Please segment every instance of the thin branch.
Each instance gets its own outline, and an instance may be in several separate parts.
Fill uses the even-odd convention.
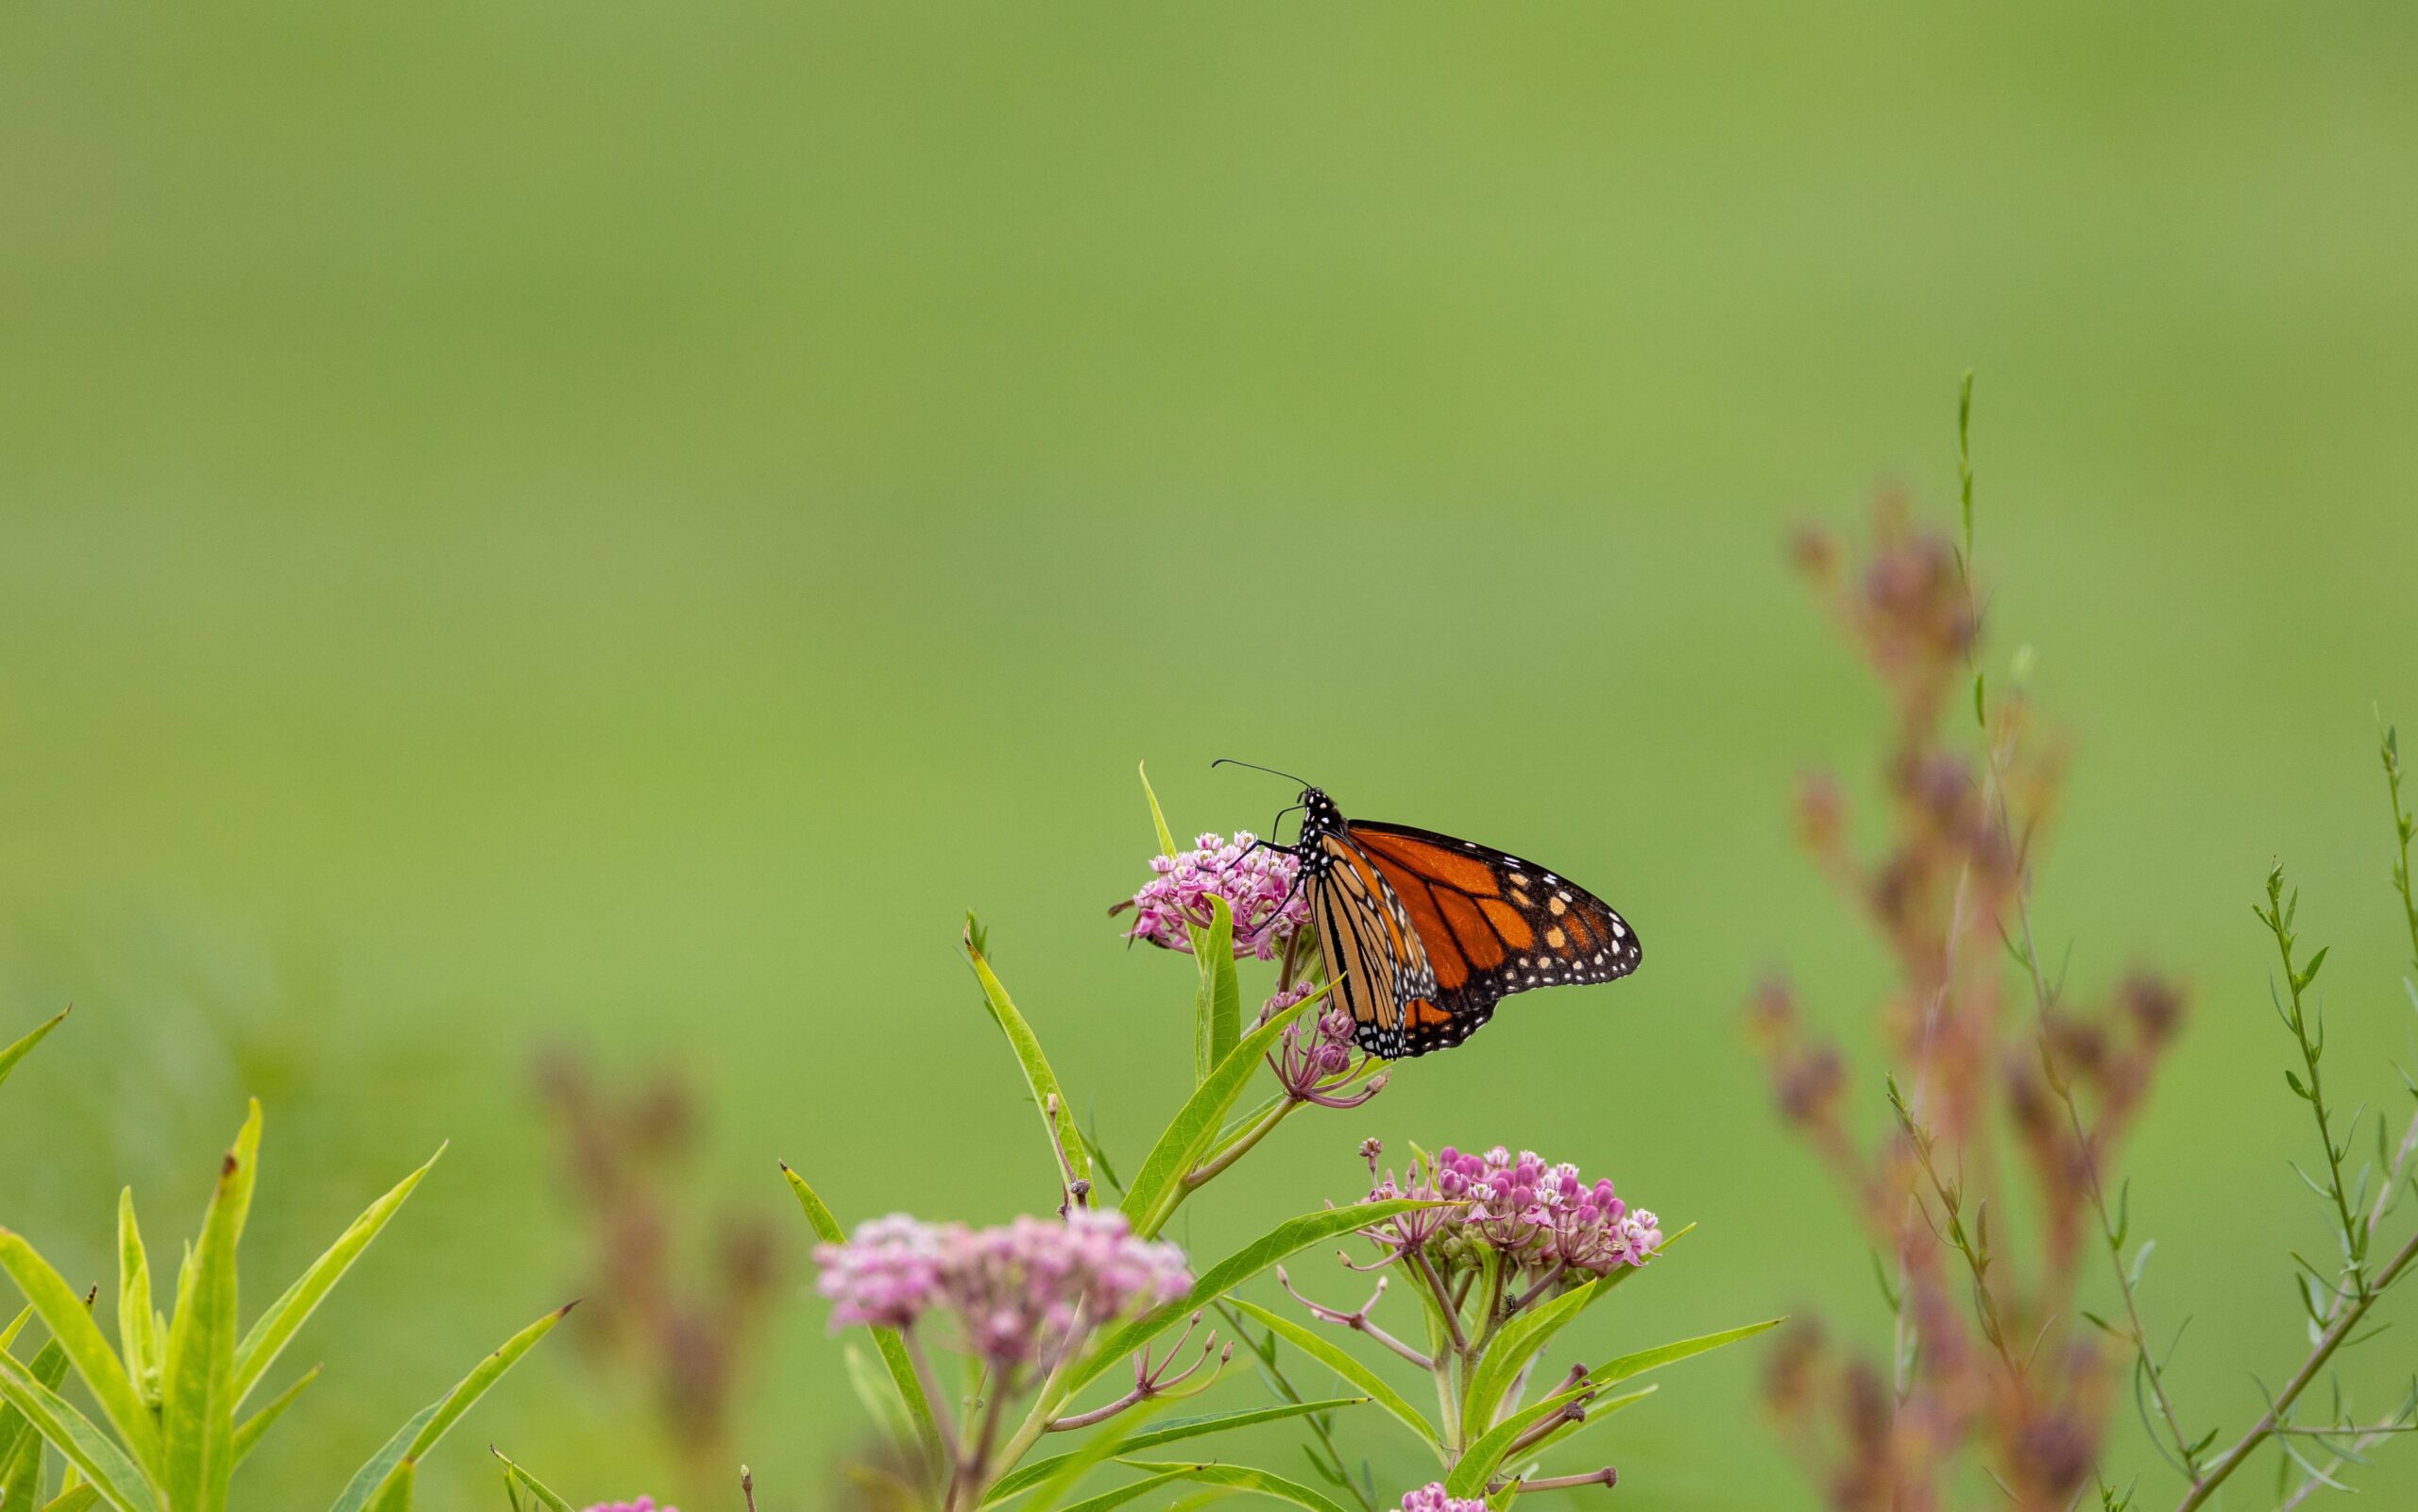
[[[2179,1503],[2175,1512],[2190,1512],[2205,1504],[2218,1487],[2262,1444],[2281,1428],[2290,1408],[2383,1293],[2397,1281],[2418,1254],[2418,1233],[2414,1233],[2378,1272],[2374,1285],[2348,1300],[2341,1313],[2322,1334],[2304,1362],[2256,1424],[2239,1439],[2213,1460]]]

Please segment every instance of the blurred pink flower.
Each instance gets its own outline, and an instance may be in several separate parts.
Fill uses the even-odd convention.
[[[935,1309],[951,1313],[967,1350],[998,1367],[1047,1357],[1081,1343],[1076,1335],[1116,1317],[1173,1300],[1188,1290],[1192,1278],[1176,1246],[1133,1239],[1122,1214],[1076,1209],[1064,1219],[1020,1216],[1008,1225],[976,1231],[962,1225],[928,1225],[901,1215],[868,1222],[851,1243],[818,1248],[819,1291],[834,1302],[833,1327],[862,1323],[906,1328]]]
[[[664,1506],[659,1508],[652,1497],[642,1496],[632,1502],[616,1502],[593,1504],[583,1512],[678,1512],[678,1508]]]
[[[1450,1497],[1441,1482],[1432,1484],[1405,1494],[1400,1504],[1402,1512],[1486,1512],[1486,1503],[1481,1499],[1459,1499]]]
[[[1273,960],[1282,943],[1307,921],[1307,903],[1295,884],[1300,864],[1288,851],[1258,844],[1251,831],[1237,831],[1230,842],[1212,832],[1198,836],[1195,850],[1151,858],[1153,876],[1130,901],[1136,917],[1124,937],[1187,953],[1192,949],[1186,925],[1207,927],[1213,923],[1211,898],[1224,897],[1235,920],[1235,956]]]

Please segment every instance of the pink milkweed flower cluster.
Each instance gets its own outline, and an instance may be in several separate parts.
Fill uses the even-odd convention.
[[[1450,1497],[1444,1486],[1439,1481],[1405,1494],[1400,1503],[1401,1512],[1486,1512],[1486,1503],[1481,1499],[1462,1499]]]
[[[1133,1238],[1122,1214],[1077,1208],[1063,1219],[1021,1216],[1007,1225],[977,1230],[959,1224],[930,1225],[899,1214],[866,1223],[847,1244],[821,1246],[815,1252],[819,1292],[833,1302],[834,1330],[858,1323],[906,1329],[935,1310],[950,1314],[967,1350],[998,1368],[1053,1357],[1080,1347],[1082,1334],[1102,1321],[1170,1301],[1185,1294],[1193,1279],[1176,1246]]]
[[[1388,1171],[1375,1182],[1370,1200],[1407,1198],[1440,1201],[1454,1205],[1397,1216],[1370,1236],[1402,1253],[1428,1246],[1447,1266],[1475,1261],[1478,1247],[1493,1250],[1528,1273],[1576,1281],[1605,1275],[1624,1266],[1641,1266],[1659,1250],[1664,1237],[1653,1212],[1628,1207],[1608,1179],[1588,1182],[1575,1164],[1551,1165],[1531,1150],[1515,1157],[1499,1146],[1479,1156],[1447,1147],[1414,1173],[1407,1187]],[[1375,1152],[1367,1157],[1375,1175]]]
[[[1351,1014],[1337,1007],[1328,1006],[1315,1015],[1286,1027],[1269,1061],[1289,1098],[1338,1110],[1358,1107],[1382,1090],[1387,1078],[1381,1073],[1356,1088],[1350,1084],[1361,1058],[1355,1039],[1355,1026]],[[1263,1020],[1297,1004],[1318,989],[1305,984],[1271,997],[1263,1011]]]
[[[1193,950],[1186,926],[1207,928],[1214,923],[1211,899],[1223,897],[1234,919],[1235,957],[1274,960],[1281,943],[1307,922],[1307,904],[1296,884],[1300,862],[1287,851],[1259,844],[1251,831],[1237,831],[1230,841],[1212,832],[1198,836],[1195,850],[1151,858],[1153,878],[1116,911],[1131,907],[1136,917],[1124,937],[1187,953]]]
[[[678,1512],[677,1508],[669,1506],[659,1507],[651,1496],[641,1496],[635,1501],[593,1504],[583,1512]]]

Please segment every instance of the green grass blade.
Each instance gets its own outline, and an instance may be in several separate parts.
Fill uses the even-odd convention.
[[[1200,977],[1196,1006],[1197,1028],[1196,1085],[1205,1079],[1239,1042],[1239,984],[1234,955],[1235,922],[1226,899],[1212,895],[1213,921],[1204,937],[1195,943]]]
[[[149,1412],[139,1398],[126,1369],[94,1323],[86,1303],[20,1234],[0,1229],[0,1268],[7,1271],[62,1348],[107,1419],[116,1430],[148,1480],[161,1461],[161,1436]]]
[[[1274,1015],[1225,1057],[1183,1105],[1135,1173],[1122,1207],[1135,1233],[1153,1238],[1184,1197],[1183,1180],[1193,1167],[1198,1152],[1214,1137],[1226,1114],[1285,1028],[1305,1013],[1314,1012],[1326,989],[1321,990]]]
[[[131,1186],[122,1189],[119,1215],[120,1283],[118,1303],[118,1323],[123,1362],[142,1402],[155,1406],[160,1399],[163,1340],[159,1336],[147,1257],[136,1217]]]
[[[1330,1338],[1291,1318],[1239,1299],[1231,1299],[1228,1303],[1260,1322],[1304,1354],[1335,1373],[1346,1383],[1368,1394],[1369,1398],[1440,1453],[1443,1441],[1436,1430],[1405,1398],[1361,1360]]]
[[[416,1463],[426,1456],[455,1422],[576,1305],[574,1301],[552,1312],[518,1333],[488,1356],[449,1392],[413,1417],[364,1465],[332,1505],[331,1512],[363,1512],[406,1461]]]
[[[240,1465],[274,1423],[320,1375],[322,1367],[315,1367],[235,1428],[232,1443],[233,1462]]]
[[[223,1512],[232,1466],[233,1362],[237,1323],[236,1242],[247,1183],[242,1135],[224,1158],[177,1312],[170,1324],[162,1383],[159,1482],[172,1512]],[[257,1103],[246,1130],[257,1130]]]
[[[70,1010],[64,1010],[0,1051],[0,1082],[4,1082],[23,1059],[67,1017]]]
[[[942,1456],[942,1440],[934,1413],[901,1338],[894,1329],[873,1327],[868,1330],[904,1405],[928,1462],[937,1466]],[[825,1243],[845,1244],[846,1232],[821,1197],[796,1171],[784,1163],[780,1166],[810,1225]]]
[[[1347,1512],[1346,1508],[1322,1493],[1296,1482],[1253,1468],[1220,1464],[1198,1464],[1180,1466],[1126,1461],[1135,1469],[1155,1472],[1176,1471],[1183,1479],[1212,1485],[1234,1487],[1319,1512]]]
[[[1058,1152],[1051,1156],[1051,1168],[1055,1173],[1062,1155],[1077,1180],[1091,1181],[1089,1157],[1067,1101],[1032,1029],[1017,1010],[976,943],[975,922],[969,914],[962,943],[982,988],[987,1010],[1007,1039],[1020,1065],[1047,1136],[1056,1145]]]
[[[490,1446],[490,1453],[504,1466],[507,1485],[528,1493],[538,1505],[552,1512],[575,1512],[570,1504],[499,1451]]]
[[[304,1324],[413,1193],[448,1147],[441,1146],[431,1159],[375,1201],[260,1316],[236,1347],[234,1362],[234,1405],[240,1406]]]
[[[1115,1441],[1103,1457],[1115,1457],[1202,1436],[1316,1413],[1340,1410],[1371,1402],[1370,1397],[1347,1397],[1303,1403],[1290,1403],[1180,1419]],[[1039,1485],[1062,1468],[1083,1456],[1079,1452],[1029,1462],[1002,1477],[992,1488],[983,1504],[986,1507],[1002,1504]]]
[[[1202,1273],[1185,1298],[1125,1324],[1096,1348],[1089,1359],[1070,1372],[1063,1392],[1068,1397],[1186,1316],[1203,1308],[1260,1272],[1309,1246],[1343,1235],[1403,1213],[1438,1205],[1412,1199],[1392,1199],[1317,1212],[1287,1220]]]
[[[142,1471],[116,1443],[52,1389],[43,1385],[23,1363],[0,1353],[0,1399],[23,1414],[43,1438],[53,1445],[117,1512],[158,1512],[158,1505]]]
[[[1513,1441],[1526,1429],[1577,1398],[1658,1368],[1762,1334],[1783,1320],[1775,1318],[1711,1334],[1666,1344],[1616,1358],[1590,1371],[1588,1384],[1548,1398],[1504,1419],[1472,1444],[1447,1476],[1445,1487],[1452,1497],[1478,1498]]]

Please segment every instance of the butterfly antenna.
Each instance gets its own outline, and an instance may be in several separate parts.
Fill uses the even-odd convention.
[[[1217,758],[1211,763],[1213,770],[1217,767],[1229,764],[1237,765],[1273,774],[1300,784],[1303,789],[1317,786],[1290,773],[1258,764],[1233,758]]]

